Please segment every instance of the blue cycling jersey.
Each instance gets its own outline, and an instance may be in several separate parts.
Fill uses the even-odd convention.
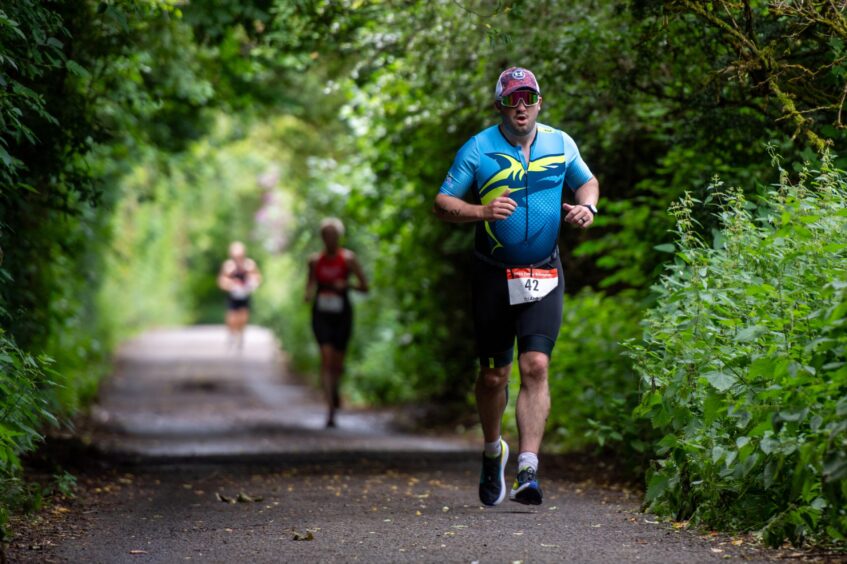
[[[538,123],[536,136],[531,146],[529,163],[525,162],[523,151],[509,142],[496,125],[486,129],[474,136],[460,149],[439,192],[460,198],[464,197],[473,185],[475,194],[484,206],[510,189],[509,197],[517,203],[517,209],[505,220],[480,222],[476,225],[476,251],[492,261],[512,266],[529,265],[541,262],[552,255],[557,244],[561,217],[562,191],[564,183],[574,191],[591,179],[593,175],[582,159],[572,138],[562,131]]]

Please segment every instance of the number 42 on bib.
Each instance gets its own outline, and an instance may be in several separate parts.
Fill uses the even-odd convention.
[[[510,305],[517,305],[541,300],[558,286],[558,273],[556,269],[511,268],[506,270],[509,293]]]

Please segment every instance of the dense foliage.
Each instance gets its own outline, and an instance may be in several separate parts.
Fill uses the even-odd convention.
[[[699,236],[692,221],[692,210],[701,203],[688,196],[674,207],[678,233],[676,259],[658,285],[659,301],[645,317],[643,342],[631,345],[632,355],[645,392],[637,412],[661,432],[657,464],[650,474],[646,502],[652,510],[724,529],[762,529],[768,543],[779,546],[785,537],[797,543],[807,537],[845,538],[847,530],[847,298],[847,175],[826,161],[821,171],[805,170],[796,184],[784,180],[754,205],[738,190],[724,190],[719,184],[704,204],[714,210],[722,225],[710,245]]]
[[[809,191],[764,190],[776,180],[766,152],[773,146],[794,176],[826,145],[844,146],[842,111],[847,73],[845,10],[828,1],[735,0],[507,1],[262,0],[193,2],[117,0],[15,0],[0,7],[0,316],[2,359],[0,398],[0,479],[19,480],[19,455],[33,448],[43,425],[71,414],[92,395],[114,342],[149,325],[220,320],[222,300],[213,280],[229,241],[242,238],[266,275],[253,318],[278,332],[298,371],[314,372],[316,353],[302,296],[305,258],[320,247],[315,227],[325,215],[339,215],[349,227],[346,243],[359,254],[375,290],[356,304],[356,327],[343,391],[356,403],[452,403],[467,408],[475,367],[468,307],[469,226],[442,225],[431,216],[431,202],[456,151],[470,135],[497,119],[490,105],[494,79],[503,67],[518,63],[536,71],[545,96],[541,121],[571,133],[602,186],[601,215],[591,231],[561,230],[568,291],[563,329],[551,367],[552,410],[547,445],[560,448],[603,446],[630,460],[653,455],[655,433],[700,445],[699,427],[660,421],[653,430],[640,415],[671,405],[651,391],[640,399],[639,379],[659,377],[648,353],[675,338],[664,313],[672,304],[665,290],[655,311],[649,289],[673,256],[671,205],[689,190],[694,201],[717,202],[709,187],[715,174],[744,189],[732,198],[756,203],[785,230],[800,203],[840,178],[830,162],[819,182],[803,177]],[[649,494],[654,507],[726,526],[763,527],[726,503],[729,494],[755,490],[723,478],[686,481],[703,462],[666,438]],[[800,493],[767,527],[769,538],[800,537],[800,514],[808,532],[836,537],[844,532],[827,489],[840,478],[830,470],[820,489]],[[712,214],[708,204],[685,207],[685,242],[711,277],[711,261],[726,251],[734,216]],[[769,440],[808,423],[809,464],[843,464],[828,457],[822,430],[844,411],[816,392],[803,399],[822,403],[793,421],[775,422]],[[714,362],[731,364],[758,346],[775,346],[764,304],[754,334],[718,350]],[[811,361],[826,348],[810,331],[797,333],[786,356],[812,346],[800,363],[837,382],[838,347],[820,367]],[[672,417],[701,418],[698,397],[742,397],[739,382],[720,390],[707,386],[673,399]],[[709,424],[724,455],[710,464],[741,465],[743,447],[729,463],[731,433],[721,425],[732,418],[718,409]],[[714,316],[699,323],[740,328],[751,314],[740,306],[701,310]],[[780,381],[782,389],[750,401],[799,403],[800,391]],[[649,327],[635,366],[620,344],[639,335],[643,318]],[[711,252],[691,242],[721,228],[721,239]],[[838,300],[842,290],[829,285],[816,300]],[[698,378],[721,371],[710,365]],[[798,226],[815,233],[818,222]]]

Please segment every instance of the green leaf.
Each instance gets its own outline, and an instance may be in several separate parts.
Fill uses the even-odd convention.
[[[743,343],[750,342],[755,340],[761,335],[767,331],[767,328],[757,325],[753,325],[755,326],[746,327],[737,333],[736,337],[736,341]]]
[[[766,436],[761,439],[760,444],[760,449],[766,454],[771,454],[778,450],[781,445],[780,441],[774,439],[770,436]]]
[[[710,384],[719,391],[724,392],[730,389],[737,381],[737,376],[723,372],[713,371],[714,372],[709,372],[703,375]]]
[[[645,503],[648,504],[662,496],[668,488],[670,481],[668,477],[661,473],[656,473],[650,479],[645,497]]]
[[[83,67],[74,61],[69,58],[66,62],[66,67],[68,71],[77,76],[83,78],[90,78],[90,73]]]
[[[835,482],[847,478],[847,455],[842,452],[831,455],[825,462],[823,468],[823,476],[828,481]]]

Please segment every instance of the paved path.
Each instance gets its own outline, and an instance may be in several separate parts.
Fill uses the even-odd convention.
[[[774,555],[754,548],[747,541],[735,545],[727,538],[674,528],[638,511],[639,495],[624,488],[596,484],[603,468],[587,468],[567,458],[543,457],[541,467],[545,504],[534,509],[508,502],[494,509],[481,508],[476,493],[479,453],[465,442],[397,434],[387,417],[363,413],[342,413],[337,430],[322,429],[324,411],[318,396],[286,375],[276,342],[266,330],[251,327],[243,352],[228,350],[220,326],[149,332],[121,348],[114,376],[105,383],[92,416],[95,429],[91,437],[103,463],[77,469],[80,485],[76,500],[54,509],[38,530],[13,541],[9,552],[12,562],[409,562],[708,562],[736,559],[764,562]]]

